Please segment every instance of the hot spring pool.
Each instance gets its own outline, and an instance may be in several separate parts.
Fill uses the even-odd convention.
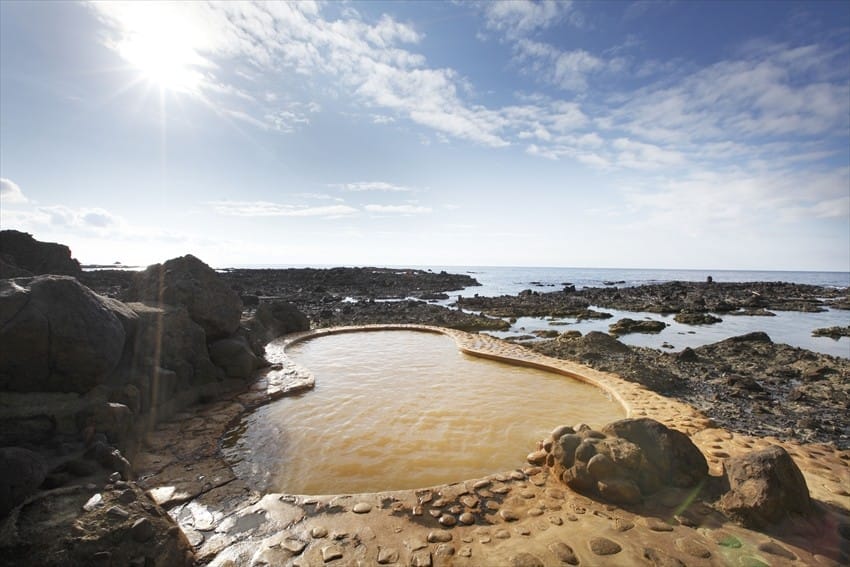
[[[226,436],[223,451],[237,474],[259,491],[317,495],[372,492],[426,487],[469,479],[526,466],[525,456],[556,426],[583,422],[595,427],[625,417],[625,410],[598,388],[557,374],[478,358],[461,353],[451,337],[415,331],[367,331],[318,336],[289,346],[285,354],[316,376],[315,390],[268,404],[247,415]]]

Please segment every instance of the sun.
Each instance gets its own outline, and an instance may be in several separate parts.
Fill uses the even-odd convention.
[[[142,26],[126,34],[116,46],[119,53],[124,59],[140,72],[141,76],[149,83],[165,90],[197,95],[204,79],[201,69],[210,63],[199,55],[193,43],[193,34],[167,21]]]

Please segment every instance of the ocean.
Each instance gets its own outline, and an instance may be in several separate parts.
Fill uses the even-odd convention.
[[[628,312],[593,306],[598,310],[613,314],[612,319],[576,322],[570,319],[519,318],[509,331],[491,333],[503,338],[547,329],[607,332],[610,323],[625,317],[664,321],[668,326],[658,334],[628,334],[619,339],[629,345],[656,348],[677,352],[687,347],[693,348],[754,331],[764,331],[775,341],[822,353],[850,358],[850,336],[837,339],[811,336],[816,328],[850,325],[850,311],[831,309],[822,313],[776,311],[776,317],[757,317],[720,315],[722,322],[711,325],[692,326],[674,322],[672,314],[666,316],[645,312]],[[469,274],[482,284],[451,293],[452,298],[441,303],[448,305],[460,296],[469,297],[478,294],[482,296],[514,295],[526,289],[542,292],[561,290],[566,283],[581,287],[601,287],[611,282],[620,287],[675,281],[704,282],[709,275],[716,282],[789,282],[843,288],[850,287],[850,273],[842,272],[695,270],[624,269],[428,266],[421,269]]]

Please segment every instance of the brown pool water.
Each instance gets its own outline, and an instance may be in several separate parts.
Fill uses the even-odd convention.
[[[597,426],[625,417],[624,409],[596,387],[553,373],[478,358],[461,353],[450,336],[412,331],[377,331],[327,335],[289,345],[285,354],[316,376],[315,390],[270,403],[245,416],[226,438],[224,452],[236,473],[260,491],[315,495],[371,492],[426,487],[469,479],[526,466],[525,457],[556,425],[582,423]]]

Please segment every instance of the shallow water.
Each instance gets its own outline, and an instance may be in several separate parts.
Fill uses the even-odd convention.
[[[583,422],[596,427],[625,416],[624,409],[599,389],[564,376],[473,357],[460,353],[451,337],[414,331],[383,331],[339,334],[315,338],[288,347],[287,355],[316,376],[315,390],[267,405],[246,416],[229,436],[224,451],[239,476],[259,490],[303,494],[353,493],[426,487],[480,477],[526,465],[525,457],[555,426]]]

